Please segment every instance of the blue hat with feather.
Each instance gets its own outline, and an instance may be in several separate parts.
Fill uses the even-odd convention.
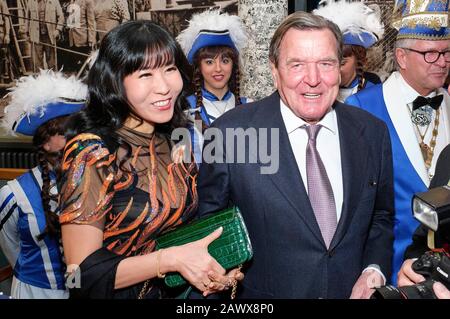
[[[314,10],[313,13],[321,16],[335,23],[341,30],[344,44],[361,46],[367,49],[373,45],[384,36],[384,27],[381,22],[379,10],[375,10],[375,7],[370,7],[366,5],[361,1],[333,0],[321,0],[318,9]]]
[[[384,33],[384,27],[381,22],[379,10],[375,10],[375,7],[366,6],[362,1],[330,0],[322,0],[319,4],[318,9],[314,10],[313,13],[321,16],[335,23],[340,29],[343,35],[343,42],[347,45],[356,45],[361,46],[367,49],[381,39]]]
[[[2,125],[10,134],[19,133],[30,136],[34,135],[39,126],[52,119],[74,113],[82,109],[85,105],[85,101],[87,97],[87,86],[74,76],[66,77],[63,73],[50,70],[41,70],[39,74],[27,76],[20,78],[8,94],[10,98],[10,103],[6,106],[4,118],[2,120]]]
[[[192,64],[196,53],[203,47],[214,46],[225,46],[233,48],[238,54],[247,46],[248,36],[242,23],[240,17],[226,13],[221,13],[220,10],[208,10],[201,13],[193,15],[189,22],[189,26],[178,35],[177,39],[191,64]]]

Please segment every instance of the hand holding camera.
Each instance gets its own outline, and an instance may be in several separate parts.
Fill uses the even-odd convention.
[[[372,296],[373,299],[435,299],[447,296],[445,291],[440,290],[438,285],[438,294],[435,294],[434,285],[437,282],[443,284],[445,289],[450,289],[450,255],[444,249],[436,249],[427,252],[409,266],[412,260],[406,260],[402,268],[404,276],[402,277],[403,283],[409,283],[409,280],[412,280],[413,285],[402,286],[397,288],[393,286],[386,286],[378,288]],[[418,279],[418,283],[414,284],[416,279]],[[403,284],[399,280],[399,285]],[[425,280],[419,280],[423,278]]]
[[[425,281],[425,278],[421,275],[415,272],[412,268],[412,264],[414,263],[415,259],[406,259],[402,265],[398,274],[398,285],[401,286],[408,286],[416,284],[420,282]]]
[[[428,247],[431,249],[414,261],[411,259],[406,260],[399,271],[398,280],[399,288],[392,286],[386,286],[378,288],[372,296],[373,299],[431,299],[444,298],[450,295],[450,255],[448,249],[448,243],[441,242],[443,248],[439,249],[434,249],[435,245],[435,232],[439,230],[441,234],[448,234],[450,222],[450,186],[445,186],[434,188],[426,192],[414,194],[412,205],[414,217],[422,223],[428,230]],[[437,282],[444,286],[436,285]]]

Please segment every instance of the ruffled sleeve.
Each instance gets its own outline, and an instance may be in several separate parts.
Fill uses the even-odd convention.
[[[114,184],[115,178],[114,169],[115,155],[110,153],[103,141],[99,136],[92,134],[80,134],[67,143],[64,152],[62,167],[62,174],[60,192],[60,204],[61,208],[60,221],[61,224],[71,223],[82,224],[91,224],[101,220],[108,212],[111,208],[111,203],[114,193]]]

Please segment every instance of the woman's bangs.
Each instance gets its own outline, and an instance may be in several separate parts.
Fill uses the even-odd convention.
[[[234,50],[232,48],[225,46],[209,46],[203,48],[199,50],[198,56],[199,60],[206,59],[213,59],[217,57],[221,54],[225,57],[232,59],[235,54]]]
[[[147,48],[145,58],[138,69],[141,70],[150,69],[154,69],[167,66],[175,64],[174,51],[171,47],[166,44],[155,43],[155,44]]]

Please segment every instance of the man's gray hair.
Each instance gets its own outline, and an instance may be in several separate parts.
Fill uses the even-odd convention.
[[[394,49],[401,48],[410,48],[415,45],[416,39],[399,39],[395,41],[394,45]]]
[[[395,53],[396,49],[401,48],[411,48],[415,45],[416,41],[416,39],[404,38],[406,39],[397,39],[394,44],[394,57],[396,68],[398,71],[399,69],[399,65],[397,59],[397,57]]]
[[[269,56],[270,61],[276,66],[278,66],[279,50],[282,40],[286,33],[292,28],[299,30],[330,30],[336,39],[337,49],[337,55],[340,62],[342,59],[342,49],[343,45],[342,40],[342,34],[338,26],[334,23],[320,16],[301,11],[297,11],[288,16],[280,25],[275,32],[270,43]]]

